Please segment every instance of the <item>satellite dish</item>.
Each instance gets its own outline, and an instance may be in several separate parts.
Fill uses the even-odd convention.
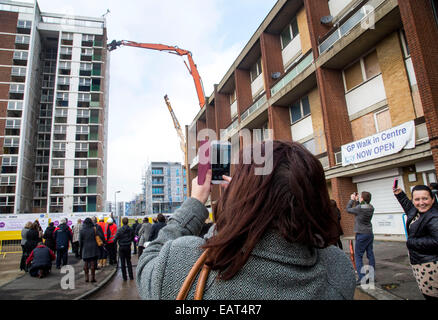
[[[323,24],[331,24],[333,20],[333,17],[330,15],[326,16],[321,17],[320,21],[322,25]]]
[[[276,73],[272,73],[271,76],[272,79],[278,79],[281,75],[281,73],[279,72],[274,72]]]

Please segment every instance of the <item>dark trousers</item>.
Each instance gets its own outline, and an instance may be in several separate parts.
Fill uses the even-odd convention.
[[[23,245],[21,245],[22,249],[22,255],[20,263],[20,270],[24,270],[27,271],[26,263],[27,257],[28,259],[29,253],[27,251],[26,247]]]
[[[133,254],[137,254],[137,242],[133,241],[135,242],[133,242],[134,250]]]
[[[61,263],[62,261],[62,265],[67,265],[68,259],[68,248],[59,248],[61,249],[57,249],[56,263],[56,267],[59,268],[61,267]]]
[[[108,243],[106,247],[107,247],[109,260],[110,265],[116,264],[117,262],[117,254],[116,245],[113,241],[112,243]]]
[[[369,264],[375,272],[375,260],[373,250],[373,242],[374,238],[373,234],[365,234],[357,233],[355,239],[356,237],[355,250],[355,259],[357,271],[359,276],[359,280],[363,278],[366,274],[362,273],[363,261],[363,256],[366,251]]]
[[[73,242],[72,245],[72,250],[75,254],[75,257],[78,258],[80,257],[79,242],[78,240],[77,242]]]
[[[29,274],[33,277],[37,277],[39,275],[40,269],[42,272],[42,276],[46,276],[49,274],[51,269],[51,265],[47,265],[47,266],[34,267],[29,270]]]
[[[119,258],[120,256],[122,275],[124,280],[127,280],[126,264],[127,264],[129,277],[132,281],[133,279],[133,273],[131,261],[131,250],[130,246],[120,246],[119,249]]]

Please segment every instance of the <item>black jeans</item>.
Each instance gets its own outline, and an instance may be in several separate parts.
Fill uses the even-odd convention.
[[[127,280],[126,264],[127,264],[129,277],[132,281],[133,279],[133,273],[131,261],[131,247],[129,246],[120,246],[119,249],[119,256],[121,261],[121,265],[122,275],[124,280]]]
[[[56,267],[59,268],[61,267],[61,259],[62,261],[62,265],[67,265],[68,259],[68,248],[60,248],[62,249],[57,249],[56,263]]]

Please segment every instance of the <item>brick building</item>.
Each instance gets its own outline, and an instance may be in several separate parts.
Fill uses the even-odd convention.
[[[108,80],[105,19],[101,18],[75,17],[41,12],[37,2],[28,3],[0,0],[0,156],[1,160],[0,187],[0,213],[59,212],[91,212],[104,210],[106,183],[106,161]]]
[[[372,203],[375,207],[373,225],[375,234],[404,235],[402,210],[392,193],[392,185],[395,178],[399,178],[399,185],[410,195],[411,186],[435,182],[438,163],[438,87],[438,47],[437,0],[279,0],[272,9],[224,76],[215,87],[206,104],[187,128],[189,159],[190,168],[188,182],[197,174],[197,133],[207,128],[215,131],[217,139],[230,140],[237,147],[242,147],[243,138],[233,139],[241,129],[262,129],[253,139],[259,140],[268,138],[266,129],[272,129],[270,138],[299,141],[320,160],[325,170],[328,189],[331,197],[336,200],[342,212],[342,225],[346,235],[353,235],[353,217],[345,212],[345,207],[352,192],[368,191],[372,193]],[[212,201],[218,198],[220,191],[216,185],[213,190]]]

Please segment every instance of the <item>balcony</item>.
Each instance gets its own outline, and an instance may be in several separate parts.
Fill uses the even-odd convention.
[[[357,25],[363,21],[365,21],[370,13],[373,13],[376,8],[382,4],[386,0],[370,0],[364,5],[356,9],[357,11],[350,17],[338,27],[335,29],[333,33],[329,36],[319,45],[318,49],[320,54],[321,54],[328,50],[339,40],[347,34]],[[370,12],[368,8],[374,8],[374,10]]]
[[[271,88],[271,96],[273,96],[294,79],[301,73],[311,65],[313,61],[313,53],[311,52],[306,56],[291,69],[286,75]]]
[[[265,93],[264,95],[249,107],[241,116],[241,122],[243,121],[251,114],[261,107],[267,100]]]

